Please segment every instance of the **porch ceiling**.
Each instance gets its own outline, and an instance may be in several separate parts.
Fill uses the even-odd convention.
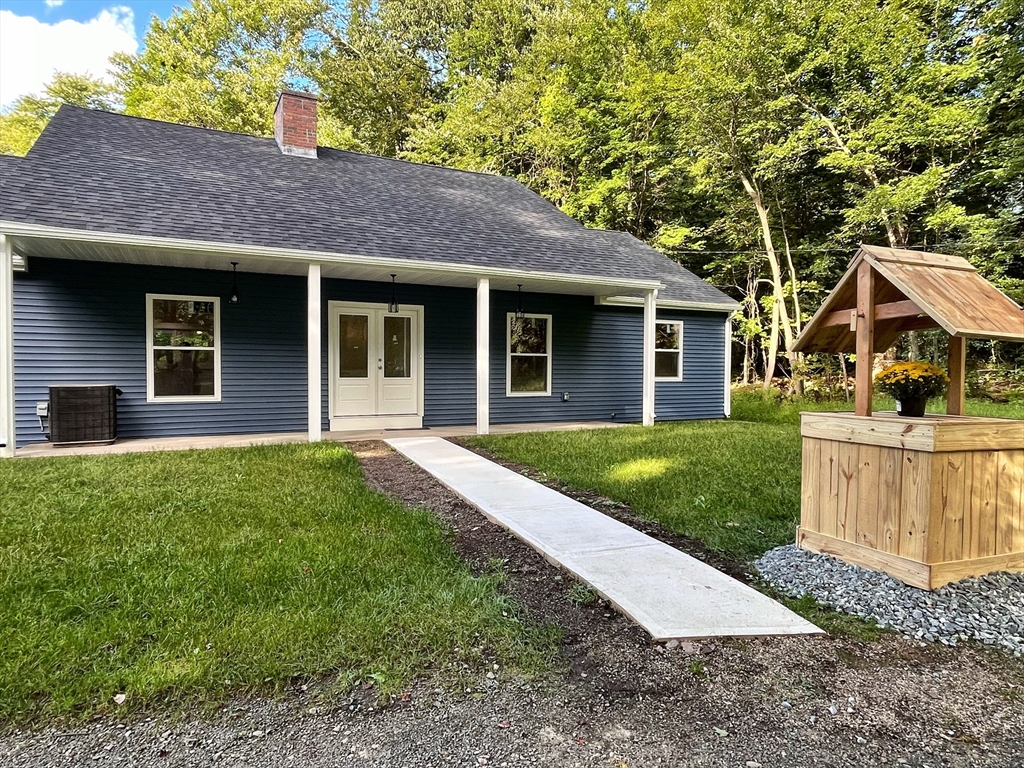
[[[317,254],[272,256],[246,253],[237,247],[227,254],[217,249],[182,248],[91,241],[82,239],[44,237],[20,234],[12,237],[13,252],[27,258],[30,272],[32,258],[54,258],[142,265],[163,266],[231,271],[231,262],[237,262],[239,273],[263,273],[305,276],[309,262],[320,263],[323,278],[391,282],[390,273],[396,273],[399,284],[411,284],[473,288],[480,277],[489,277],[492,289],[514,291],[521,282],[524,291],[609,297],[636,293],[641,289],[659,286],[651,281],[630,281],[614,278],[524,272],[506,275],[459,269],[445,263],[380,261],[361,257],[353,261],[346,261],[344,256],[333,257]]]

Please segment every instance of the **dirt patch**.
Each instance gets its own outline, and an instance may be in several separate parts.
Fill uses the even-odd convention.
[[[381,443],[366,443],[352,446],[364,467],[367,482],[373,487],[413,507],[422,507],[438,515],[450,531],[455,550],[477,575],[501,568],[505,577],[501,588],[523,608],[526,619],[538,623],[553,623],[561,630],[566,668],[570,677],[577,678],[611,698],[633,695],[639,690],[635,679],[641,670],[628,668],[636,655],[655,654],[649,635],[591,593],[533,549],[483,515],[424,471]],[[604,656],[618,657],[626,665],[602,665],[596,660]]]

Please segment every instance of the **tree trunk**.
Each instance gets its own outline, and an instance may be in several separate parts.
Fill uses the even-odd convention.
[[[915,331],[908,331],[909,354],[911,361],[916,361],[920,359],[920,349],[917,332]]]
[[[784,308],[784,302],[773,301],[771,325],[771,332],[768,349],[768,354],[765,366],[765,373],[763,385],[763,389],[768,390],[772,384],[777,363],[777,359],[779,347],[780,306]]]
[[[756,348],[755,344],[756,338],[749,333],[749,329],[756,324],[759,313],[759,307],[757,299],[758,282],[754,265],[751,261],[748,266],[747,282],[744,301],[747,318],[751,321],[744,333],[744,355],[743,384],[752,384],[756,376],[755,369]]]
[[[784,220],[782,226],[786,256],[792,290],[794,321],[797,335],[801,334],[802,328],[801,309],[800,305],[798,279],[786,230]],[[803,360],[803,353],[791,353],[790,357],[792,378],[795,394],[802,397],[804,393]]]
[[[741,171],[739,175],[744,188],[753,203],[757,213],[762,237],[766,251],[766,257],[769,264],[774,294],[773,329],[769,349],[778,352],[778,335],[780,323],[785,343],[783,348],[789,359],[794,339],[792,325],[786,303],[780,263],[774,246],[767,209],[764,204],[760,191],[755,182]],[[774,372],[775,357],[770,350],[771,370],[766,370],[764,387],[769,388]],[[800,373],[794,369],[793,362],[790,358],[791,372],[795,387]]]
[[[850,395],[849,380],[846,363],[846,357],[845,353],[839,353],[840,366],[846,402],[850,403]]]

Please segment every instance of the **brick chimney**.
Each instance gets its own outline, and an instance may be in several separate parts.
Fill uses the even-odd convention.
[[[284,91],[280,94],[274,113],[274,133],[277,143],[283,154],[317,158],[317,96],[307,93],[291,91]]]

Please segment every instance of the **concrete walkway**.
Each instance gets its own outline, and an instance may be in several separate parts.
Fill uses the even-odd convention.
[[[818,628],[763,594],[694,558],[566,496],[438,437],[393,438],[385,441],[483,513],[584,582],[660,641],[733,636],[759,636],[821,633]]]

